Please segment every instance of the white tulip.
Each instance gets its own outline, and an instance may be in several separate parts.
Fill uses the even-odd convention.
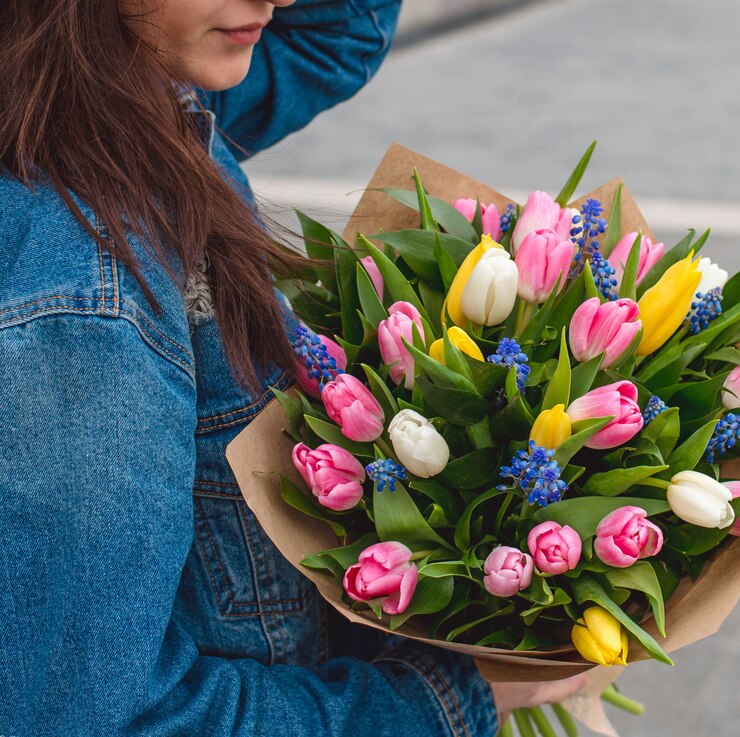
[[[394,417],[389,426],[389,434],[395,452],[400,462],[414,475],[425,478],[437,475],[447,466],[450,454],[448,445],[429,420],[413,410],[403,409]]]
[[[732,525],[735,518],[734,510],[730,504],[732,495],[729,489],[712,478],[702,473],[686,470],[674,475],[667,490],[667,500],[672,510],[680,519],[700,527],[723,529]]]
[[[489,326],[500,324],[508,317],[514,306],[517,294],[518,278],[518,267],[510,257],[508,252],[501,248],[493,248],[484,253],[474,268],[464,288],[460,305],[462,312],[471,320],[476,323]]]
[[[697,293],[705,294],[716,287],[722,289],[728,280],[728,272],[717,265],[708,258],[704,257],[699,260],[697,267],[701,274],[701,278],[696,290]]]

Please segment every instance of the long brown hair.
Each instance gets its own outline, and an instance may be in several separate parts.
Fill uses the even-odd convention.
[[[256,389],[257,371],[271,362],[291,370],[291,348],[282,328],[279,304],[272,288],[269,268],[285,274],[297,267],[298,257],[276,245],[235,189],[208,155],[179,103],[176,85],[155,52],[129,28],[119,10],[117,0],[0,0],[0,159],[10,174],[32,187],[37,169],[45,174],[92,237],[102,239],[76,205],[68,189],[88,203],[107,228],[108,237],[101,240],[135,275],[152,305],[158,310],[156,298],[144,281],[126,237],[127,232],[147,243],[166,269],[174,276],[168,257],[174,247],[187,275],[207,256],[209,282],[226,352],[236,378],[245,386]]]

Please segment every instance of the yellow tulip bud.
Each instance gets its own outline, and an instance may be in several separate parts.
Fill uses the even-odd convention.
[[[565,404],[558,404],[551,409],[543,410],[536,419],[531,430],[530,437],[538,446],[548,449],[557,449],[561,443],[572,435],[572,421],[565,411]]]
[[[446,324],[446,311],[457,325],[465,325],[467,320],[461,308],[462,296],[466,285],[475,267],[485,252],[493,248],[502,248],[502,246],[487,235],[483,235],[479,244],[468,254],[456,273],[442,308],[441,319],[442,323]]]
[[[617,619],[603,608],[598,606],[593,606],[584,611],[583,616],[573,628],[571,635],[573,643],[577,650],[586,660],[606,666],[627,664],[628,646],[627,634]]]
[[[474,341],[469,337],[465,331],[458,327],[454,326],[447,329],[447,336],[450,342],[462,352],[475,359],[480,361],[484,361],[483,355],[480,349]],[[429,356],[438,362],[446,365],[444,353],[444,339],[437,339],[431,345],[429,351]]]
[[[686,258],[671,266],[654,286],[647,290],[638,302],[642,324],[642,339],[636,351],[637,355],[649,355],[661,347],[679,327],[688,314],[699,283],[701,279],[701,272],[698,268],[698,262],[692,263],[693,250]]]

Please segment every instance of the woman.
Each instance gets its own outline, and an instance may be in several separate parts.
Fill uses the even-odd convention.
[[[388,0],[118,0],[4,0],[0,5],[0,244],[0,592],[0,734],[30,735],[493,735],[497,722],[490,689],[468,658],[410,642],[390,641],[335,619],[308,581],[279,555],[242,501],[224,457],[225,446],[269,402],[268,386],[290,382],[292,319],[273,293],[267,266],[288,271],[296,262],[271,242],[250,208],[249,191],[236,159],[268,146],[360,88],[373,75],[390,44],[400,2]],[[575,687],[570,683],[538,687],[496,687],[499,710],[559,698]]]

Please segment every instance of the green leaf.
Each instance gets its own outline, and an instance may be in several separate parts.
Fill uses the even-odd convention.
[[[366,375],[370,389],[374,397],[380,404],[386,418],[390,419],[398,413],[398,404],[384,380],[377,374],[373,368],[368,365],[363,363],[361,366]]]
[[[466,455],[451,461],[437,478],[441,482],[453,489],[475,489],[488,484],[498,476],[500,455],[496,448],[482,448],[474,450]]]
[[[671,477],[680,471],[689,470],[693,470],[703,457],[706,451],[707,445],[712,436],[717,421],[713,420],[700,428],[695,432],[683,443],[671,453],[667,460],[667,462],[670,467],[670,471],[665,472],[664,477]]]
[[[432,197],[427,198],[434,220],[449,234],[458,237],[475,245],[479,242],[479,238],[472,224],[448,202]],[[415,192],[403,189],[384,188],[380,190],[397,201],[414,210],[419,210],[418,198]]]
[[[357,563],[360,553],[371,545],[379,542],[378,537],[373,533],[367,533],[350,545],[342,546],[305,556],[301,561],[301,564],[309,568],[322,569],[327,568],[331,569],[327,562],[329,560],[333,561],[335,565],[333,571],[338,569],[340,581],[347,568]]]
[[[522,331],[519,340],[520,344],[524,344],[529,342],[538,343],[545,328],[554,308],[555,303],[559,296],[559,286],[563,275],[559,274],[556,283],[554,287],[548,296],[547,300],[533,316]]]
[[[621,208],[621,200],[623,185],[620,181],[617,189],[608,220],[608,228],[600,249],[603,256],[608,259],[614,248],[622,237]]]
[[[417,491],[430,499],[442,508],[447,518],[452,521],[456,521],[459,517],[458,505],[456,495],[451,492],[435,479],[419,479],[415,478],[409,481],[409,486],[413,491]]]
[[[338,289],[335,272],[333,267],[335,246],[337,235],[327,227],[309,217],[299,210],[295,210],[301,227],[308,257],[326,262],[326,266],[314,268],[316,280],[320,280],[324,286],[332,292],[337,293]]]
[[[706,360],[715,360],[725,362],[734,365],[740,365],[740,349],[732,346],[727,346],[716,351],[706,356]]]
[[[482,222],[482,210],[480,200],[476,197],[476,207],[473,220],[472,221],[473,226],[475,229],[477,234],[482,237],[482,231],[483,227]]]
[[[622,279],[619,290],[619,298],[627,298],[636,301],[636,283],[639,265],[642,236],[642,232],[639,232],[630,250],[626,263],[624,267]]]
[[[738,272],[728,280],[722,289],[723,301],[723,306],[725,310],[731,309],[740,303],[740,272]]]
[[[342,326],[342,332],[344,339],[351,343],[357,343],[363,338],[363,328],[358,313],[360,305],[357,289],[356,270],[357,256],[353,251],[344,249],[335,249],[334,254],[335,268],[338,286],[338,292],[340,299],[340,303]]]
[[[445,640],[449,642],[453,641],[466,632],[492,619],[510,614],[514,612],[514,604],[507,604],[500,609],[487,614],[482,617],[472,620],[467,621],[461,625],[452,630],[446,635]]]
[[[578,163],[555,200],[561,207],[566,207],[570,201],[584,174],[588,166],[597,143],[597,141],[593,141]]]
[[[437,230],[429,231],[414,229],[409,229],[368,236],[372,240],[379,240],[390,245],[400,254],[411,269],[420,277],[436,287],[441,288],[443,283],[434,253],[434,246],[437,234]]]
[[[550,318],[548,324],[558,331],[569,325],[573,314],[578,307],[587,299],[585,283],[586,279],[585,269],[560,296],[556,303]],[[553,342],[553,353],[557,347],[557,343]],[[548,354],[543,358],[550,358],[552,354]]]
[[[536,604],[521,613],[520,615],[522,619],[527,626],[531,626],[541,613],[547,609],[565,605],[572,601],[571,597],[562,588],[557,588],[553,593],[548,603]]]
[[[433,255],[437,264],[446,294],[450,289],[458,270],[458,266],[443,247],[439,238],[440,234],[436,233],[435,242],[433,248]],[[441,306],[439,312],[440,322],[442,318],[442,307]],[[445,301],[443,297],[443,306]]]
[[[407,301],[418,309],[422,317],[429,322],[429,318],[418,296],[408,280],[389,258],[373,244],[360,234],[359,238],[375,262],[384,280],[384,286],[392,302],[401,301]]]
[[[481,396],[490,397],[493,393],[504,385],[508,374],[508,369],[504,366],[499,366],[493,363],[478,360],[466,355],[465,357],[472,374],[472,381],[478,392]]]
[[[465,354],[450,341],[446,326],[443,331],[443,347],[445,359],[445,363],[448,368],[463,376],[470,381],[474,387],[472,372],[467,361],[465,359]]]
[[[729,374],[728,370],[705,381],[691,382],[678,385],[675,391],[666,388],[660,395],[665,397],[666,402],[670,400],[671,405],[678,407],[682,421],[687,421],[701,418],[712,412],[717,405],[717,398],[724,382]]]
[[[361,443],[350,440],[343,435],[339,427],[329,422],[316,418],[310,416],[306,416],[306,423],[311,430],[320,438],[326,442],[338,445],[356,456],[374,459],[375,455],[372,444],[368,443]]]
[[[475,394],[477,394],[475,387],[471,380],[433,359],[425,353],[404,339],[403,343],[411,355],[414,359],[415,367],[424,371],[436,385],[445,388],[455,389]]]
[[[601,367],[605,352],[604,352],[584,363],[580,363],[571,371],[571,389],[569,401],[571,402],[590,391],[596,376]]]
[[[410,603],[407,609],[403,613],[391,616],[390,629],[395,630],[412,616],[439,612],[447,607],[452,598],[454,582],[452,577],[438,578],[424,577],[420,576],[419,580]]]
[[[595,418],[574,423],[574,434],[569,438],[564,441],[558,446],[554,459],[563,469],[578,451],[582,449],[589,440],[593,436],[612,421],[613,416],[601,418]]]
[[[598,298],[601,302],[605,301],[603,297],[600,293],[595,281],[595,279],[591,267],[590,260],[587,260],[584,265],[583,271],[585,294],[587,299]]]
[[[420,296],[426,310],[432,321],[432,327],[435,335],[442,335],[441,315],[444,303],[445,297],[444,293],[427,284],[427,282],[420,280],[418,285]]]
[[[571,370],[565,328],[561,331],[560,352],[558,363],[555,373],[546,390],[542,405],[542,410],[550,409],[559,404],[563,404],[567,408],[570,400],[571,382]]]
[[[667,469],[667,465],[657,466],[638,466],[630,468],[616,469],[605,472],[593,474],[586,483],[583,489],[585,494],[610,497],[617,496],[627,491],[633,486],[638,485],[643,479],[648,478]]]
[[[281,405],[287,416],[291,436],[298,442],[300,440],[299,431],[304,421],[303,405],[299,397],[286,394],[274,387],[270,387],[270,389]]]
[[[584,574],[579,578],[572,581],[573,592],[578,604],[583,605],[586,601],[591,601],[600,606],[613,615],[638,641],[647,652],[654,658],[670,665],[674,663],[663,650],[654,638],[633,621],[606,593],[601,585],[594,579]]]
[[[467,426],[478,422],[488,415],[489,403],[476,393],[470,391],[444,387],[432,383],[423,378],[417,378],[416,384],[423,398],[425,404],[434,416],[438,416],[455,425]]]
[[[477,496],[466,508],[460,518],[455,530],[454,537],[455,545],[464,552],[470,547],[471,541],[471,525],[472,517],[480,505],[494,498],[507,492],[493,488]]]
[[[438,229],[428,200],[417,169],[414,166],[413,176],[416,188],[419,210],[421,217],[421,229],[429,231],[434,231]]]
[[[368,274],[362,264],[359,261],[356,266],[356,284],[359,301],[362,312],[376,330],[381,321],[388,317],[387,311],[383,306]]]
[[[606,573],[606,577],[613,587],[643,592],[647,597],[653,612],[657,627],[661,635],[665,638],[665,610],[661,587],[654,569],[647,561],[638,561],[629,567],[617,570],[611,570]]]
[[[344,537],[347,533],[345,528],[339,523],[331,518],[327,512],[317,507],[295,484],[285,477],[281,475],[281,495],[284,501],[292,507],[311,517],[318,519],[327,523],[337,537]]]
[[[691,557],[702,555],[717,547],[729,535],[729,529],[702,528],[691,524],[670,527],[667,543],[669,547]]]
[[[450,547],[434,530],[427,522],[414,502],[402,484],[397,483],[395,493],[387,489],[382,492],[375,490],[373,494],[373,507],[376,530],[380,539],[384,541],[402,541],[406,544],[413,543],[435,543],[446,547]]]
[[[594,535],[598,525],[605,516],[615,510],[625,506],[636,506],[645,510],[649,516],[660,514],[670,510],[668,502],[664,500],[633,498],[629,497],[580,497],[578,498],[566,499],[539,509],[533,514],[529,521],[531,527],[546,521],[554,521],[562,525],[568,525],[577,531],[580,537],[584,540]]]

